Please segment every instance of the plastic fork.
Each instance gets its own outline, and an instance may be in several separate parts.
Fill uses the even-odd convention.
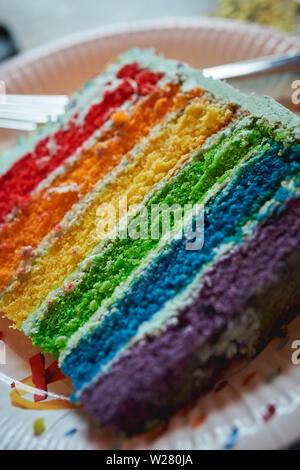
[[[65,95],[14,95],[8,94],[1,97],[0,106],[0,128],[30,131],[35,129],[38,124],[43,124],[50,121],[54,122],[57,120],[59,115],[63,114],[69,98]]]

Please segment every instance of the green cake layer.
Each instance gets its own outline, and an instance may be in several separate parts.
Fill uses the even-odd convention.
[[[1,168],[0,197],[0,310],[38,346],[57,357],[64,373],[72,378],[75,389],[74,399],[82,402],[101,424],[129,434],[144,429],[152,420],[164,420],[179,407],[183,406],[216,381],[221,371],[232,357],[251,357],[265,345],[277,327],[295,314],[300,303],[299,269],[300,249],[300,124],[298,118],[269,98],[247,97],[222,82],[211,80],[184,64],[155,56],[152,51],[134,49],[122,55],[84,90],[74,97],[65,116],[54,129],[49,126],[7,154],[7,164]],[[2,201],[9,188],[8,204]]]

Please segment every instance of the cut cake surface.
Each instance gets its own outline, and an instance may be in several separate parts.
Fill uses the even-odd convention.
[[[246,96],[224,83],[207,78],[184,63],[164,59],[147,50],[134,49],[121,55],[102,73],[71,98],[67,111],[58,123],[46,125],[2,155],[0,161],[0,310],[39,347],[57,357],[64,373],[72,378],[75,389],[74,397],[103,425],[130,434],[166,418],[216,382],[220,373],[232,357],[252,357],[266,344],[280,325],[289,321],[300,305],[300,119],[270,98]]]

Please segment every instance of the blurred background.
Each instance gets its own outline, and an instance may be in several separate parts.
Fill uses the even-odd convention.
[[[104,25],[123,22],[157,18],[187,16],[197,17],[205,15],[213,15],[263,23],[276,28],[291,31],[299,30],[299,6],[300,0],[148,0],[53,0],[0,0],[0,25],[7,28],[12,37],[12,41],[8,43],[6,31],[0,28],[0,33],[2,37],[2,48],[0,45],[0,59],[12,54],[17,50],[24,51],[70,34]]]

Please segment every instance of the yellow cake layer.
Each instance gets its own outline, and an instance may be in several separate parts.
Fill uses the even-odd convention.
[[[179,85],[166,84],[163,88],[155,90],[151,95],[134,106],[126,112],[118,111],[112,117],[113,124],[104,135],[90,148],[82,152],[77,161],[72,165],[66,167],[64,172],[56,177],[49,187],[47,186],[35,194],[18,215],[8,224],[0,230],[0,290],[5,288],[12,277],[16,274],[21,262],[34,253],[45,236],[58,225],[69,209],[92,190],[96,183],[102,179],[119,164],[123,156],[131,150],[143,137],[147,136],[150,130],[161,121],[168,112],[181,108],[185,101],[189,99],[189,93],[184,94],[179,91]]]
[[[13,290],[5,293],[0,304],[0,310],[19,327],[32,311],[38,308],[52,290],[61,286],[65,278],[72,273],[100,241],[97,231],[96,215],[100,205],[108,203],[115,208],[118,221],[118,211],[120,199],[126,197],[128,212],[136,204],[141,204],[145,197],[158,183],[171,177],[177,170],[181,168],[192,152],[200,148],[207,138],[217,132],[231,121],[234,112],[228,107],[222,107],[210,102],[204,97],[195,99],[170,122],[152,136],[138,153],[117,178],[102,187],[90,204],[78,218],[77,223],[66,230],[62,230],[60,235],[30,272],[23,275],[15,284]]]

